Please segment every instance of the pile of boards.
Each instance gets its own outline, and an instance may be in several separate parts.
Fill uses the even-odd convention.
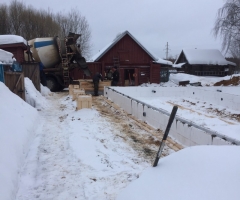
[[[69,95],[72,96],[72,100],[75,101],[76,99],[77,105],[76,110],[79,110],[85,108],[91,108],[92,106],[92,97],[91,95],[87,95],[85,94],[85,90],[79,87],[79,85],[69,85]]]
[[[93,81],[90,79],[80,79],[76,81],[80,82],[79,83],[79,86],[80,88],[85,90],[86,91],[92,91],[94,90]],[[99,84],[99,91],[103,91],[104,90],[104,86],[111,86],[111,81],[107,80],[103,80],[105,81],[100,81]]]

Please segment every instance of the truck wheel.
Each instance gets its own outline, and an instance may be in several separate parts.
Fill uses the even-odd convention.
[[[46,79],[47,87],[53,92],[58,91],[59,87],[59,84],[55,78],[51,77],[46,77]]]

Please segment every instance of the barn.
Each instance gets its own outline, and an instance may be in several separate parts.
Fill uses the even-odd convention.
[[[233,72],[236,66],[236,64],[232,62],[226,60],[219,50],[215,49],[186,49],[182,50],[178,57],[173,66],[174,67],[178,68],[178,71],[182,71],[188,74],[190,74],[200,76],[222,76],[231,75]]]
[[[110,76],[110,70],[112,66],[117,66],[119,71],[120,77],[119,86],[135,86],[140,85],[147,82],[154,83],[160,83],[160,73],[161,67],[168,65],[165,61],[161,62],[148,51],[129,31],[125,31],[118,35],[113,41],[100,51],[87,62],[89,68],[92,73],[92,76],[97,72],[102,73],[104,77]],[[92,78],[92,77],[85,77],[82,71],[76,69],[71,72],[72,77]]]

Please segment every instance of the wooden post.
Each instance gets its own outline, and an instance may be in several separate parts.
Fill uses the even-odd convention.
[[[150,62],[150,83],[154,82],[153,81],[153,65],[151,60]]]

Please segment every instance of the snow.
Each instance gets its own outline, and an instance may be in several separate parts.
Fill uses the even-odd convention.
[[[171,81],[177,84],[178,86],[179,81],[190,81],[190,83],[192,83],[201,82],[202,86],[213,86],[216,82],[218,82],[222,80],[229,80],[231,77],[236,76],[240,76],[238,75],[228,76],[222,77],[204,76],[196,76],[183,73],[180,73],[176,74],[170,74],[170,78],[169,76],[170,81]],[[167,82],[166,84],[168,84]],[[205,87],[207,88],[209,87]]]
[[[34,136],[34,130],[37,124],[38,114],[36,110],[27,104],[21,99],[10,91],[1,81],[0,83],[0,95],[1,99],[0,108],[0,166],[0,199],[9,200],[15,198],[18,185],[18,174],[21,167],[28,152],[28,148]]]
[[[41,83],[40,85],[41,89],[41,95],[45,97],[52,96],[53,94],[50,90],[50,89],[45,86],[44,87]]]
[[[172,65],[174,64],[170,61],[159,58],[155,61],[153,62],[156,63],[168,65]]]
[[[189,64],[193,65],[197,64],[216,65],[228,65],[230,62],[225,59],[219,50],[215,49],[183,49],[182,51],[186,57],[187,60]],[[178,60],[178,58],[175,63],[177,64]],[[231,65],[236,65],[235,63],[230,63],[233,64]]]
[[[41,119],[39,123],[41,126],[36,132],[37,136],[30,149],[28,157],[24,166],[21,172],[21,178],[17,195],[17,199],[56,199],[61,200],[78,198],[79,199],[115,199],[120,189],[124,188],[131,181],[137,178],[140,172],[149,165],[141,158],[137,157],[136,153],[126,144],[124,143],[122,138],[116,136],[114,127],[108,122],[94,109],[84,109],[76,111],[76,103],[70,98],[63,93],[62,98],[55,98],[59,95],[48,96],[50,107],[40,111]]]
[[[8,200],[13,199],[23,200],[42,199],[124,199],[231,199],[239,199],[240,172],[239,147],[235,146],[202,146],[187,148],[177,153],[171,150],[171,155],[160,159],[157,168],[152,168],[150,163],[129,145],[121,135],[121,130],[117,126],[122,126],[119,121],[107,121],[108,115],[98,111],[95,107],[76,111],[76,103],[65,92],[57,93],[52,93],[45,87],[41,85],[41,94],[36,90],[29,79],[25,77],[26,96],[31,106],[12,93],[4,84],[0,82],[0,94],[1,98],[0,111],[0,199]],[[210,78],[185,76],[181,74],[171,74],[170,78],[177,82],[186,79],[196,83],[201,79],[203,84],[213,84],[215,80],[222,80],[222,78]],[[235,130],[227,123],[225,127],[230,133]],[[177,86],[172,81],[160,86]],[[188,102],[184,102],[184,107],[191,108]],[[203,108],[199,106],[196,111],[201,113]],[[196,115],[196,120],[200,120],[200,115]],[[203,119],[201,123],[207,123],[208,120]],[[143,138],[143,133],[139,130],[139,135]],[[226,91],[234,87],[226,87]],[[155,83],[155,88],[161,85]],[[219,129],[224,128],[219,125]]]
[[[27,45],[27,41],[22,37],[17,35],[0,35],[0,45],[8,44],[23,43],[26,45]]]
[[[26,102],[35,108],[40,109],[42,109],[47,106],[47,102],[44,96],[38,91],[36,89],[32,82],[29,78],[25,77],[24,79],[25,85],[25,94]],[[47,89],[44,88],[43,91],[44,95],[49,94]],[[41,89],[43,88],[42,86]]]
[[[0,50],[0,65],[1,63],[4,64],[11,64],[16,60],[13,58],[13,54],[9,52],[5,51],[1,49]]]
[[[212,199],[225,200],[227,199],[236,200],[240,199],[239,187],[240,183],[240,160],[238,159],[240,156],[240,146],[198,146],[196,147],[192,147],[186,148],[176,153],[172,154],[167,157],[160,159],[157,168],[150,167],[141,174],[139,179],[136,180],[120,193],[117,200],[121,200],[134,199],[143,200],[147,199],[152,200],[162,199],[173,200],[177,199],[192,200],[214,200]]]
[[[173,67],[176,68],[180,68],[185,64],[187,63],[180,63],[178,64],[173,64]]]

